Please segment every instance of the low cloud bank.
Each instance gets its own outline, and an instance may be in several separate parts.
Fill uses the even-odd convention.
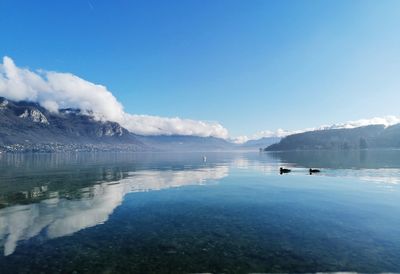
[[[146,115],[135,115],[124,112],[123,106],[105,86],[92,83],[70,73],[63,73],[41,70],[35,71],[25,68],[17,67],[12,59],[8,57],[3,57],[3,64],[0,63],[0,96],[17,101],[25,100],[39,103],[44,107],[50,111],[55,112],[62,108],[78,108],[87,113],[92,113],[96,119],[114,121],[119,123],[132,132],[145,135],[190,135],[206,137],[212,136],[222,138],[228,138],[228,132],[223,126],[216,122],[206,122],[187,119],[176,118],[169,118]]]
[[[387,115],[389,116],[380,117],[376,117],[369,119],[362,119],[353,121],[349,121],[344,123],[335,124],[328,126],[323,126],[318,129],[334,129],[349,128],[353,128],[371,125],[383,125],[386,127],[394,125],[400,123],[400,117],[399,117],[392,115]]]
[[[216,137],[226,139],[228,136],[228,131],[220,124],[216,122],[207,122],[187,119],[183,119],[176,117],[172,118],[144,115],[134,115],[125,113],[123,120],[119,122],[126,128],[138,134],[149,135],[186,135],[206,137]]]

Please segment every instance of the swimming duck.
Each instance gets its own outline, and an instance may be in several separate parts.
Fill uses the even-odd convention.
[[[318,169],[314,169],[310,168],[309,171],[310,175],[314,173],[318,173],[321,171]]]
[[[290,171],[292,170],[284,168],[280,167],[280,174],[292,172]]]

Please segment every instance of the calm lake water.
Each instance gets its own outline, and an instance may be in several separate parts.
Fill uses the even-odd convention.
[[[255,272],[305,272],[328,271],[400,272],[400,151],[367,151],[321,152],[261,153],[111,154],[66,154],[0,155],[0,273],[7,273],[159,273],[214,272],[238,273]],[[279,166],[291,167],[292,172],[284,175],[279,174]],[[310,167],[321,169],[321,173],[313,175],[307,174]],[[203,155],[207,155],[207,161],[203,162]]]

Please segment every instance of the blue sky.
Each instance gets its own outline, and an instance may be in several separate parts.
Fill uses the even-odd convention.
[[[1,17],[0,56],[11,56],[19,66],[73,73],[87,80],[107,86],[124,106],[125,112],[220,122],[233,136],[250,135],[261,130],[282,128],[292,130],[357,119],[388,115],[399,115],[400,85],[400,1],[237,1],[231,0],[147,1],[34,1],[2,0],[0,4]]]

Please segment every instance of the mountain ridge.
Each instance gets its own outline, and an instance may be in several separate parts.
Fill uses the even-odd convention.
[[[386,127],[383,125],[370,125],[353,128],[329,129],[310,131],[295,134],[287,136],[280,141],[279,143],[271,145],[265,148],[265,151],[277,151],[300,150],[317,150],[324,149],[328,150],[337,149],[341,150],[352,149],[383,148],[400,148],[400,124],[396,124],[391,126]]]
[[[0,97],[0,145],[3,150],[30,151],[73,150],[91,150],[111,148],[125,145],[125,149],[134,150],[140,150],[145,147],[135,136],[115,122],[105,121],[96,121],[93,116],[81,114],[79,110],[66,109],[62,109],[57,113],[53,113],[44,108],[37,103],[24,101],[16,102]]]
[[[129,131],[116,122],[98,120],[88,112],[83,113],[81,110],[72,108],[60,109],[57,113],[49,111],[38,103],[26,101],[12,101],[0,96],[0,151],[17,152],[97,151],[205,151],[226,150],[235,149],[235,145],[223,139],[214,137],[204,137],[180,135],[161,135],[147,136],[135,134]]]

